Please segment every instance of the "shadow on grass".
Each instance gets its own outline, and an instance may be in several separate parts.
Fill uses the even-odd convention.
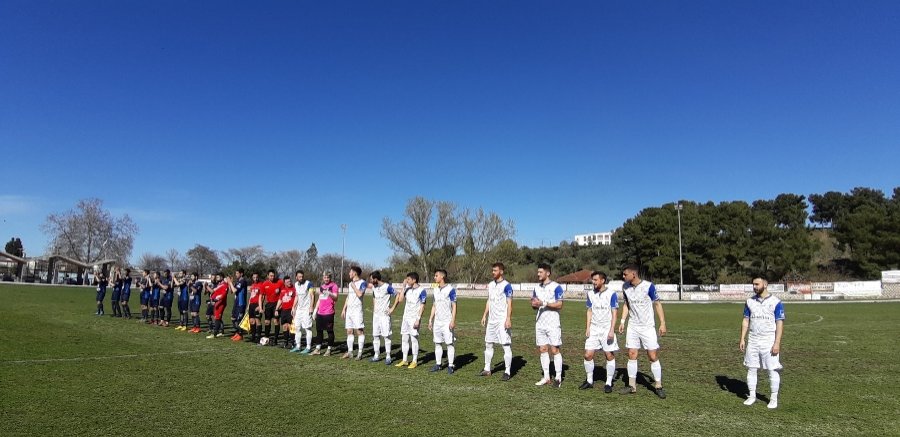
[[[737,397],[741,399],[746,399],[749,395],[749,389],[745,381],[732,378],[725,375],[718,375],[715,377],[716,382],[723,391],[727,391],[734,394]],[[757,394],[757,400],[760,400],[764,402],[768,402],[769,398],[758,393]]]
[[[511,363],[510,376],[512,377],[516,376],[523,367],[527,364],[527,360],[526,360],[521,356],[514,356]],[[491,373],[503,373],[505,370],[505,365],[503,360],[495,365],[491,370]]]
[[[461,369],[474,362],[477,361],[477,357],[471,353],[468,353],[455,357],[454,362],[455,367],[457,370]]]

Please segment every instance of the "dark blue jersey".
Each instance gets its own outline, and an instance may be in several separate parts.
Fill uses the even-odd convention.
[[[242,277],[238,280],[234,282],[235,292],[235,307],[243,307],[247,305],[247,288],[248,284],[246,279]]]

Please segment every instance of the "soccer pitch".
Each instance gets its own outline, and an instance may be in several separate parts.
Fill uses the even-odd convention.
[[[602,393],[603,355],[597,355],[597,389],[576,390],[585,377],[582,363],[585,302],[568,300],[563,310],[565,377],[562,389],[534,386],[541,373],[534,341],[534,313],[526,300],[514,301],[513,331],[514,375],[510,382],[500,382],[501,371],[486,379],[476,375],[483,367],[482,299],[460,299],[458,309],[457,374],[431,373],[433,344],[426,324],[432,300],[424,310],[419,368],[409,369],[370,363],[370,334],[363,361],[343,361],[338,357],[300,356],[279,348],[261,347],[140,324],[136,321],[94,316],[93,289],[8,285],[0,285],[0,325],[4,337],[0,345],[0,435],[194,435],[213,432],[228,435],[454,435],[615,434],[710,435],[759,434],[805,435],[856,434],[897,435],[900,428],[900,366],[890,353],[900,336],[900,303],[785,304],[787,318],[782,346],[783,375],[779,409],[770,412],[762,401],[750,407],[743,406],[745,371],[737,344],[743,307],[737,304],[664,304],[670,334],[661,338],[661,359],[668,398],[662,401],[639,382],[649,380],[649,364],[641,355],[638,395],[620,396],[626,358],[620,350],[614,394]],[[400,355],[399,317],[394,315],[394,357]],[[759,393],[768,395],[768,377],[760,371]],[[339,352],[343,346],[342,321],[336,327]],[[366,301],[366,328],[371,324],[371,299]],[[139,315],[137,296],[132,296],[132,312]],[[494,364],[502,363],[502,353],[497,352]]]

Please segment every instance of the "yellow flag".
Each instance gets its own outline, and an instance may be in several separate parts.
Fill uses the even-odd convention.
[[[241,321],[239,325],[240,329],[244,330],[245,332],[249,332],[250,330],[249,313],[246,313]]]

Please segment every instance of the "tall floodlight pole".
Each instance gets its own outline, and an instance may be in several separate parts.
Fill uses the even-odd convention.
[[[680,215],[683,207],[680,203],[676,203],[675,208],[677,213],[678,221],[679,252],[679,268],[680,272],[679,297],[679,301],[682,300],[682,293],[684,284],[683,275],[683,266],[682,243],[682,229]]]
[[[342,241],[341,264],[341,271],[339,272],[341,292],[343,291],[343,280],[344,268],[345,250],[345,246],[346,234],[347,224],[341,224],[342,234]]]

